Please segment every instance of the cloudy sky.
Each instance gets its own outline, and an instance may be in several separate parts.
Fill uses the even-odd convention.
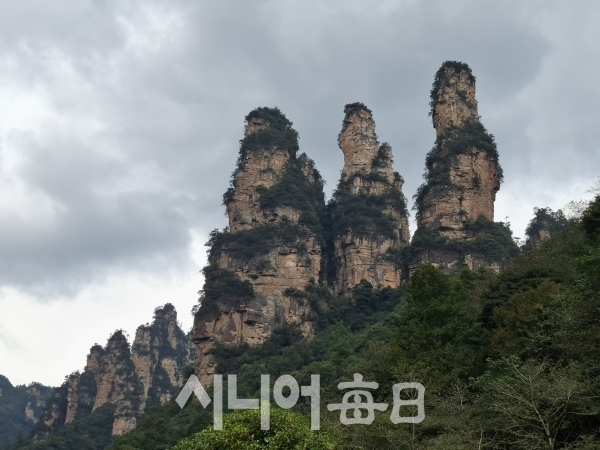
[[[428,111],[429,91],[436,70],[446,59],[468,62],[476,76],[479,111],[484,124],[496,137],[506,178],[496,201],[496,221],[509,217],[515,235],[521,237],[535,205],[559,208],[574,199],[582,199],[600,174],[600,52],[600,2],[416,0],[256,0],[252,1],[124,0],[3,0],[0,24],[0,372],[16,384],[35,381],[58,386],[66,374],[82,368],[91,344],[105,342],[111,332],[122,327],[133,336],[137,326],[151,320],[154,306],[174,302],[186,331],[192,325],[190,310],[197,299],[208,231],[226,224],[221,198],[235,164],[245,114],[257,106],[279,106],[300,133],[301,150],[313,158],[326,181],[328,196],[336,184],[344,160],[336,142],[346,103],[361,101],[373,111],[380,140],[389,142],[394,149],[395,167],[406,179],[405,193],[410,199],[421,182],[425,156],[435,139]]]

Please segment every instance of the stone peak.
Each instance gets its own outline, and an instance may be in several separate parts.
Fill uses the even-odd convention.
[[[459,127],[468,119],[478,121],[477,102],[475,98],[475,77],[467,64],[456,61],[446,61],[436,73],[430,94],[431,98],[430,102],[432,121],[438,137],[450,128]]]
[[[105,350],[112,347],[116,347],[120,346],[125,345],[129,346],[128,339],[126,334],[124,330],[119,329],[112,334],[108,340]]]
[[[258,107],[250,112],[245,118],[246,125],[245,128],[245,138],[257,131],[269,128],[274,128],[281,132],[292,129],[293,123],[287,119],[285,115],[276,107]]]
[[[154,322],[161,320],[173,321],[177,322],[177,312],[174,306],[170,303],[166,303],[165,305],[157,307],[154,311]]]
[[[375,123],[372,116],[372,112],[362,103],[352,103],[345,106],[344,111],[345,115],[342,126],[342,129],[338,137],[338,144],[344,155],[344,163],[343,174],[347,175],[360,172],[370,172],[373,160],[377,157],[379,146],[375,129]]]

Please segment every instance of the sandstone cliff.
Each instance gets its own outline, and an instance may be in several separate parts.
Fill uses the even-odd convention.
[[[414,237],[408,265],[411,269],[424,262],[429,262],[449,272],[454,271],[465,265],[473,269],[483,265],[498,269],[516,250],[516,246],[512,241],[508,228],[493,222],[495,197],[502,180],[502,171],[494,138],[486,130],[480,121],[475,96],[475,78],[467,64],[451,61],[443,64],[436,75],[431,94],[431,113],[437,138],[433,149],[428,153],[426,161],[426,181],[415,195],[417,211],[418,229]],[[478,245],[486,240],[488,245]],[[490,241],[494,241],[495,245],[489,246]]]
[[[184,383],[183,370],[194,358],[188,338],[179,327],[177,320],[177,313],[172,305],[168,304],[156,309],[153,323],[140,326],[137,331],[134,343],[130,346],[124,333],[119,330],[110,337],[106,346],[95,345],[91,348],[83,373],[76,372],[66,377],[65,383],[55,391],[44,412],[42,419],[44,426],[39,427],[38,437],[44,437],[51,430],[71,422],[77,417],[90,413],[106,405],[114,405],[115,409],[112,433],[116,435],[125,434],[135,427],[137,417],[149,406],[163,404],[177,394]]]
[[[340,182],[334,196],[332,219],[333,217],[335,279],[333,283],[337,294],[349,294],[354,287],[364,280],[376,287],[397,287],[401,281],[401,269],[393,258],[409,241],[408,216],[405,197],[402,193],[403,178],[392,169],[392,148],[386,143],[379,145],[375,131],[375,125],[371,111],[361,103],[346,105],[343,127],[338,139],[339,146],[344,155],[344,165]]]
[[[323,242],[320,219],[324,209],[324,197],[321,178],[312,161],[304,154],[296,156],[298,149],[297,134],[292,125],[278,109],[258,108],[246,117],[245,137],[242,141],[237,167],[232,180],[232,186],[224,196],[229,222],[229,229],[222,232],[215,231],[211,234],[209,264],[204,270],[206,279],[192,333],[197,349],[196,372],[203,383],[210,383],[214,369],[213,349],[215,345],[262,344],[276,327],[291,323],[298,324],[306,338],[313,334],[313,324],[307,320],[311,309],[305,301],[290,293],[303,290],[308,283],[318,281],[321,276]]]

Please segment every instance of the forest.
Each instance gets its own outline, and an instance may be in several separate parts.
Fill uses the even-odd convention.
[[[302,395],[297,405],[288,411],[271,406],[271,430],[260,431],[260,411],[226,411],[224,431],[213,431],[211,405],[205,410],[194,398],[181,410],[174,401],[150,409],[140,420],[135,431],[114,440],[102,424],[111,411],[100,410],[74,421],[45,442],[21,442],[8,449],[162,450],[280,448],[393,449],[598,449],[600,444],[600,198],[596,197],[580,218],[562,220],[563,228],[534,248],[524,250],[500,274],[484,267],[474,271],[464,269],[451,277],[426,264],[416,270],[406,285],[396,289],[375,289],[366,282],[356,287],[352,298],[336,298],[317,285],[306,287],[307,300],[329,305],[319,313],[317,336],[307,341],[293,325],[277,329],[262,347],[240,346],[215,350],[219,374],[237,374],[239,398],[260,398],[260,374],[270,374],[272,382],[282,374],[291,374],[301,386],[309,385],[311,373],[321,375],[321,431],[310,431],[310,405]],[[374,401],[392,404],[392,386],[399,382],[420,382],[425,388],[425,419],[419,424],[392,424],[389,411],[377,413],[371,425],[342,425],[339,412],[329,412],[325,405],[341,401],[338,383],[351,381],[354,372],[379,385],[373,392]]]

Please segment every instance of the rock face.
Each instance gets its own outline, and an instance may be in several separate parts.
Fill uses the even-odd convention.
[[[304,154],[297,157],[297,134],[283,114],[278,109],[260,108],[246,116],[245,136],[241,146],[237,169],[233,177],[232,186],[224,196],[229,222],[229,231],[213,234],[208,267],[204,269],[206,281],[192,333],[197,348],[196,373],[202,383],[210,383],[214,370],[213,348],[216,344],[227,346],[245,343],[252,345],[261,345],[276,327],[286,324],[298,324],[304,336],[312,336],[313,325],[307,318],[311,309],[305,301],[291,294],[296,291],[302,291],[309,282],[320,280],[322,261],[322,240],[319,234],[319,216],[325,208],[322,181],[311,160]]]
[[[422,200],[422,207],[418,216],[419,225],[437,229],[444,236],[450,238],[465,238],[464,223],[482,216],[493,222],[495,196],[499,189],[502,176],[496,152],[492,141],[483,136],[483,149],[476,137],[487,134],[480,123],[475,98],[475,79],[467,65],[445,63],[438,72],[432,95],[432,117],[437,136],[436,145],[428,156],[427,162],[429,190]]]
[[[39,420],[43,414],[45,404],[52,394],[53,388],[42,385],[38,383],[33,383],[27,386],[23,385],[13,386],[7,378],[0,374],[0,448],[5,448],[17,437],[19,433],[24,436],[28,435]]]
[[[269,188],[276,184],[285,169],[286,164],[290,158],[289,152],[283,148],[275,146],[255,149],[255,151],[248,151],[241,155],[238,169],[232,183],[235,187],[228,191],[232,197],[226,204],[230,231],[234,233],[268,223],[275,222],[288,211],[274,210],[268,210],[261,208],[259,200],[260,194],[255,188],[260,185],[265,188]],[[270,125],[266,119],[260,118],[251,118],[246,125],[245,137],[249,138],[256,132],[269,129]]]
[[[475,78],[466,64],[451,61],[444,63],[437,73],[431,93],[431,113],[437,138],[434,148],[427,154],[426,167],[426,183],[420,187],[416,196],[418,230],[413,240],[424,244],[425,235],[432,232],[443,240],[465,241],[454,246],[452,251],[446,246],[428,246],[408,263],[411,269],[424,262],[431,263],[451,273],[463,266],[475,268],[485,265],[499,270],[504,258],[498,256],[502,251],[492,255],[477,249],[475,243],[493,230],[494,203],[502,178],[502,171],[498,161],[498,154],[493,136],[488,133],[480,122],[475,97]],[[500,245],[514,245],[510,239]],[[502,230],[496,226],[495,230],[502,234]]]
[[[477,109],[477,102],[475,96],[475,79],[469,67],[465,64],[449,62],[444,64],[436,75],[432,93],[432,109],[431,114],[434,128],[438,137],[442,136],[449,129],[461,127],[467,120],[480,121]]]
[[[340,182],[334,195],[335,207],[333,214],[336,276],[333,282],[337,294],[349,294],[354,287],[364,280],[376,287],[397,287],[402,280],[401,269],[392,256],[408,243],[410,238],[408,226],[408,214],[406,210],[406,201],[402,192],[403,181],[399,174],[394,172],[392,166],[392,148],[386,143],[379,145],[375,131],[375,124],[370,110],[360,103],[346,105],[343,127],[338,139],[339,146],[344,154],[344,165]]]
[[[176,395],[183,384],[183,370],[194,358],[189,339],[178,326],[176,311],[170,303],[162,307],[156,309],[153,324],[140,326],[137,331],[135,340],[131,349],[124,332],[118,331],[113,334],[105,347],[96,344],[91,348],[84,371],[69,375],[62,386],[56,390],[47,406],[42,419],[47,429],[53,429],[69,423],[79,416],[92,412],[106,405],[114,405],[115,409],[112,433],[116,435],[122,435],[132,430],[136,424],[136,418],[149,406],[163,404]]]

